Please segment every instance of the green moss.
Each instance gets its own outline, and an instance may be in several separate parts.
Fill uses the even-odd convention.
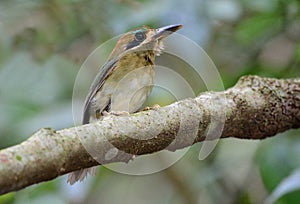
[[[22,161],[22,157],[20,155],[16,155],[16,158],[18,161]]]
[[[128,139],[128,135],[121,135],[120,139],[121,137],[121,140],[125,141],[124,140]]]
[[[227,108],[225,109],[226,113],[226,117],[230,117],[232,114],[233,113],[231,108]]]

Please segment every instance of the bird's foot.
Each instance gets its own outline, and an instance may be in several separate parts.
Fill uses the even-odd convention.
[[[154,110],[160,110],[158,109],[162,107],[161,106],[157,104],[154,105],[150,107],[149,106],[145,107],[143,111]]]
[[[136,155],[132,155],[131,160],[134,160],[136,157]]]
[[[108,111],[103,111],[102,114],[104,116],[114,115],[117,116],[128,116],[131,114],[129,112],[125,111],[114,111],[106,112]]]

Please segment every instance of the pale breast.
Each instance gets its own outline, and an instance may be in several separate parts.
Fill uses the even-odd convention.
[[[154,70],[154,54],[146,55],[146,53],[132,53],[129,55],[123,56],[118,62],[115,69],[106,80],[105,82],[91,101],[92,109],[100,113],[105,110],[109,112],[112,111],[126,111],[132,113],[140,109],[143,104],[151,92],[154,84],[154,79],[155,75]]]

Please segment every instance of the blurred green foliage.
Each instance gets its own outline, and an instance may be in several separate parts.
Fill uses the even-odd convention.
[[[249,46],[250,44],[254,43],[260,38],[262,38],[267,35],[271,32],[277,33],[278,28],[280,28],[281,20],[280,16],[276,13],[263,13],[258,15],[257,15],[245,20],[241,23],[240,23],[236,29],[236,37],[238,41]]]
[[[222,0],[206,1],[190,0],[186,1],[174,0],[110,0],[106,1],[86,0],[42,0],[38,1],[2,0],[0,6],[0,149],[19,143],[27,138],[35,131],[45,126],[57,129],[73,126],[72,109],[72,92],[77,73],[84,61],[95,48],[110,38],[142,25],[156,27],[179,22],[185,26],[180,33],[200,44],[217,66],[226,88],[234,85],[240,76],[250,74],[280,78],[300,76],[300,2],[296,0]],[[70,187],[63,178],[29,187],[19,192],[0,196],[0,203],[125,203],[150,203],[154,200],[159,203],[262,203],[275,187],[295,169],[299,167],[299,131],[291,131],[261,142],[231,140],[221,141],[209,158],[203,161],[197,160],[201,144],[194,145],[182,159],[168,170],[143,177],[137,177],[118,174],[104,168],[94,178],[90,178],[83,184]],[[159,103],[165,105],[174,100],[173,96],[157,89],[148,104]],[[197,83],[194,73],[180,73],[191,80],[194,92],[206,91],[202,81]],[[284,196],[278,203],[294,203],[299,201],[299,191]],[[90,85],[83,82],[82,89]]]
[[[300,147],[300,142],[297,137],[300,132],[299,130],[295,130],[285,133],[281,134],[277,137],[271,140],[264,142],[259,149],[257,153],[257,161],[259,166],[263,181],[265,185],[269,192],[272,192],[284,178],[288,177],[291,173],[299,167],[300,163],[299,159]],[[299,190],[288,194],[284,196],[275,203],[297,203],[300,199],[300,188]]]

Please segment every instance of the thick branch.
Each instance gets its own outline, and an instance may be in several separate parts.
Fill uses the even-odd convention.
[[[244,139],[262,139],[293,128],[298,128],[300,124],[300,79],[291,79],[281,80],[252,76],[241,78],[234,87],[223,92],[206,92],[193,99],[187,99],[156,110],[145,111],[127,116],[109,116],[96,123],[56,131],[48,128],[41,129],[23,143],[0,151],[0,194],[21,189],[29,185],[49,180],[72,171],[104,163],[121,162],[128,162],[135,155],[149,154],[165,149],[173,151],[207,139],[211,140],[219,138],[234,137]]]

